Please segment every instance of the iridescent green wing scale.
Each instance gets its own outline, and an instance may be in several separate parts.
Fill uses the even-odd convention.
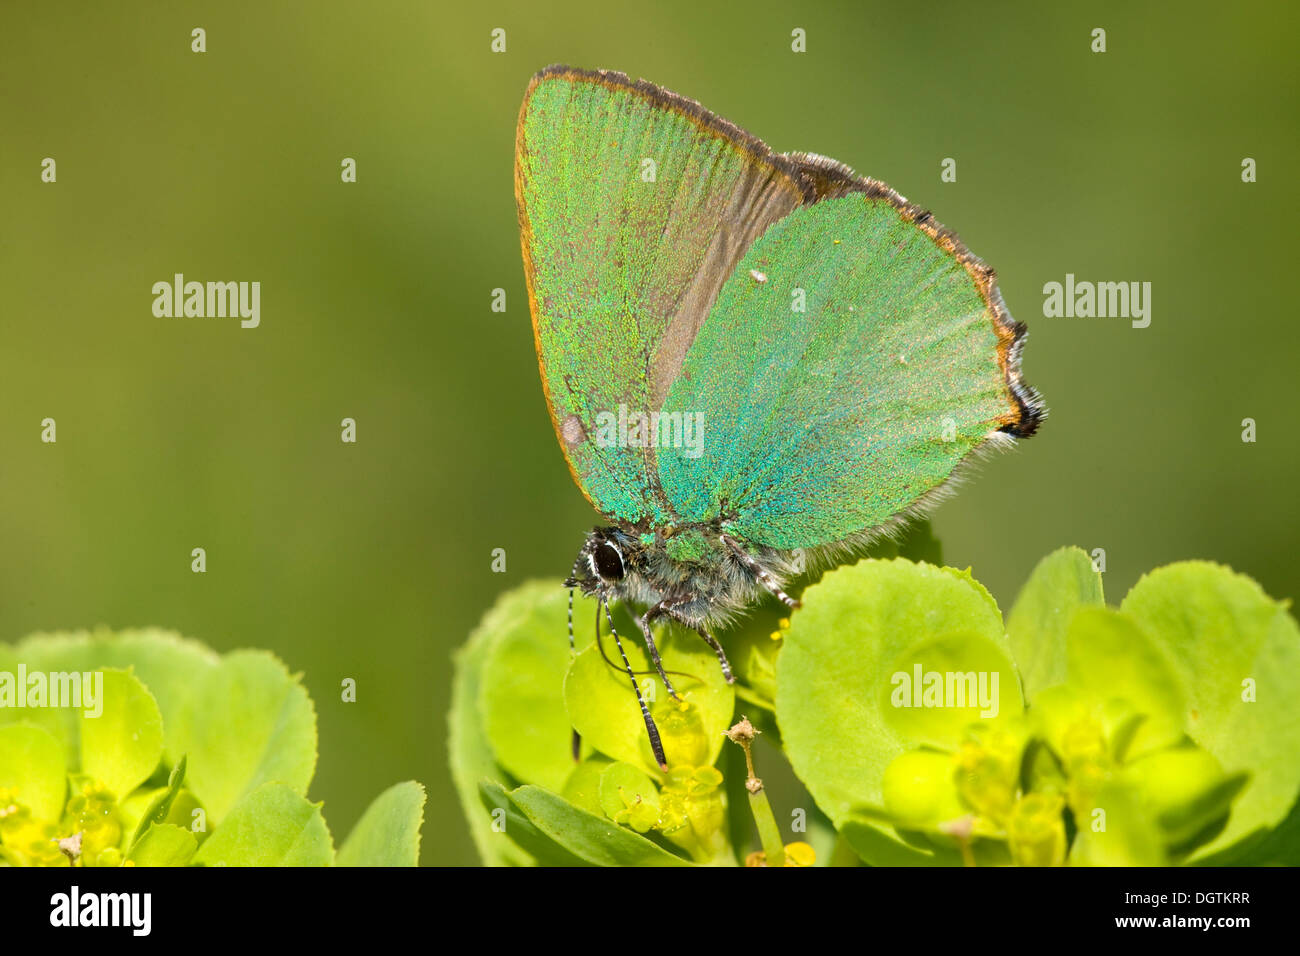
[[[700,417],[704,438],[700,449],[659,448],[658,462],[664,495],[682,522],[714,524],[746,543],[780,549],[811,548],[850,541],[932,501],[963,461],[979,449],[1032,433],[1044,413],[1036,395],[1020,379],[1019,354],[1025,328],[1011,319],[996,288],[993,272],[929,215],[878,182],[858,177],[834,161],[800,154],[788,158],[801,164],[816,193],[815,203],[797,209],[754,242],[723,286],[670,391],[663,412]]]
[[[556,433],[575,479],[594,506],[612,521],[653,527],[674,520],[662,489],[653,441],[638,447],[636,432],[611,435],[602,425],[626,415],[658,412],[681,371],[683,361],[722,286],[752,242],[770,226],[813,197],[795,162],[774,155],[757,140],[689,100],[620,74],[551,67],[532,78],[522,107],[517,132],[515,180],[526,277],[540,368]]]

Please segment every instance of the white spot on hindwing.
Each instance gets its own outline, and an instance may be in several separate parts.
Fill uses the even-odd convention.
[[[571,414],[565,418],[561,424],[561,436],[567,445],[574,445],[581,441],[584,433],[580,419],[576,414]]]

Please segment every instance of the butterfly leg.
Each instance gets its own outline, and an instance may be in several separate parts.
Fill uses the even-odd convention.
[[[682,623],[696,633],[711,647],[718,659],[724,678],[728,684],[734,684],[736,681],[723,648],[719,642],[702,628],[693,626],[683,621]]]
[[[650,624],[655,618],[669,613],[670,605],[664,600],[649,609],[637,621],[642,633],[653,664],[671,697],[676,700],[681,700],[663,667],[661,659],[651,631]]]
[[[732,685],[736,682],[724,650],[717,640],[701,628],[693,628],[714,651],[719,661],[722,672],[727,683]]]
[[[701,627],[694,625],[676,610],[679,605],[667,607],[666,612],[670,617],[699,635],[714,651],[719,661],[722,672],[727,683],[733,685],[736,681],[723,648],[717,640]],[[680,603],[689,603],[692,598]]]
[[[720,537],[721,542],[730,549],[733,554],[742,565],[754,575],[755,579],[771,593],[789,607],[794,608],[801,608],[801,602],[787,595],[773,576],[756,560],[750,555],[730,536],[724,533]]]

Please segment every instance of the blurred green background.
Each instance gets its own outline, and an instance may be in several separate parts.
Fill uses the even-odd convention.
[[[1296,542],[1296,322],[1291,218],[1298,207],[1296,24],[1290,5],[991,4],[733,4],[730,14],[698,3],[171,3],[55,4],[7,1],[0,15],[0,640],[43,629],[159,624],[226,649],[267,646],[303,675],[319,709],[321,755],[313,791],[341,838],[375,792],[409,777],[429,785],[423,859],[434,864],[476,862],[444,765],[450,655],[499,593],[530,577],[563,575],[595,516],[571,481],[553,436],[539,385],[520,261],[511,174],[516,110],[530,74],[553,61],[623,70],[695,98],[781,149],[821,151],[887,182],[930,209],[998,270],[1010,310],[1032,326],[1024,367],[1053,410],[1040,436],[986,465],[933,519],[949,564],[972,567],[1006,609],[1037,558],[1063,543],[1106,549],[1108,596],[1117,601],[1145,569],[1184,557],[1213,558],[1255,576],[1274,597],[1300,594]],[[261,281],[261,328],[242,330],[235,319],[155,319],[151,286],[179,271],[191,279]],[[1152,325],[1139,331],[1121,319],[1044,319],[1042,286],[1071,272],[1080,279],[1152,282]],[[358,183],[339,182],[342,157],[358,160]],[[58,444],[40,443],[44,417],[57,419]],[[357,419],[358,443],[340,442],[342,418]],[[957,159],[958,182],[940,183],[942,158]],[[192,548],[207,549],[207,574],[190,572]],[[42,158],[56,158],[58,183],[40,182]],[[792,28],[807,30],[807,54],[790,52]],[[1240,182],[1245,156],[1258,160],[1258,183]],[[207,53],[190,52],[192,28],[207,29]],[[1090,52],[1092,28],[1107,29],[1107,53]],[[506,548],[508,573],[491,573],[491,550]],[[358,680],[356,704],[338,699],[344,677]],[[507,30],[507,53],[489,51],[494,27]],[[507,289],[507,313],[489,310],[495,287]],[[1258,421],[1258,442],[1240,440],[1245,417]]]

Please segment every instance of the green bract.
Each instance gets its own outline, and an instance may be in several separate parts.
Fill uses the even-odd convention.
[[[638,866],[744,862],[756,831],[747,811],[744,758],[719,748],[738,707],[785,757],[816,806],[803,815],[823,863],[855,857],[873,865],[1142,865],[1300,862],[1296,801],[1300,786],[1300,726],[1290,716],[1300,695],[1300,631],[1287,609],[1244,576],[1202,561],[1171,565],[1145,576],[1117,608],[1105,606],[1100,575],[1081,549],[1063,548],[1040,561],[1005,621],[994,599],[967,572],[910,561],[899,554],[939,558],[938,546],[924,525],[915,541],[876,550],[886,555],[832,571],[802,592],[802,608],[777,624],[777,612],[764,607],[734,635],[721,635],[741,681],[733,688],[722,682],[713,655],[696,636],[669,626],[656,638],[685,705],[672,701],[654,675],[637,675],[664,738],[670,772],[656,767],[622,662],[602,621],[608,665],[593,639],[591,601],[575,606],[577,649],[567,647],[567,596],[557,582],[534,582],[503,596],[458,656],[451,738],[453,772],[485,862]],[[648,669],[638,633],[630,618],[614,615],[633,668]],[[755,748],[758,773],[782,773],[775,747]],[[792,842],[787,857],[809,858],[808,842]],[[770,828],[771,810],[755,807]],[[575,758],[573,729],[582,736]]]
[[[668,775],[656,767],[627,674],[607,666],[593,638],[594,603],[580,599],[574,612],[584,647],[571,654],[567,642],[568,598],[557,582],[533,582],[504,595],[458,655],[449,744],[453,774],[482,856],[486,862],[618,865],[684,865],[690,862],[711,862],[728,853],[721,775],[714,768],[734,706],[732,688],[722,679],[713,653],[694,635],[669,633],[659,646],[682,702],[673,701],[655,675],[637,675],[659,727],[671,762]],[[614,621],[634,670],[649,669],[634,622],[617,612]],[[601,622],[606,655],[621,662],[606,621]],[[573,755],[574,727],[582,734],[580,763]]]
[[[100,632],[36,636],[0,648],[0,865],[153,866],[208,865],[416,865],[424,791],[415,783],[400,784],[379,796],[337,854],[319,807],[305,797],[316,762],[316,714],[305,689],[275,656],[262,651],[237,651],[220,657],[199,643],[159,631]],[[93,689],[77,706],[57,706],[52,692],[34,699],[37,686]],[[21,706],[3,696],[16,691],[19,673],[30,681]]]
[[[1219,760],[1225,770],[1250,774],[1251,782],[1238,799],[1227,827],[1196,855],[1215,858],[1214,862],[1277,862],[1283,853],[1294,859],[1296,847],[1266,843],[1269,833],[1293,808],[1300,783],[1300,724],[1294,717],[1300,694],[1300,631],[1286,604],[1270,599],[1255,582],[1224,567],[1204,562],[1185,562],[1155,570],[1141,579],[1123,601],[1120,609],[1144,625],[1167,655],[1186,692],[1187,734]]]

